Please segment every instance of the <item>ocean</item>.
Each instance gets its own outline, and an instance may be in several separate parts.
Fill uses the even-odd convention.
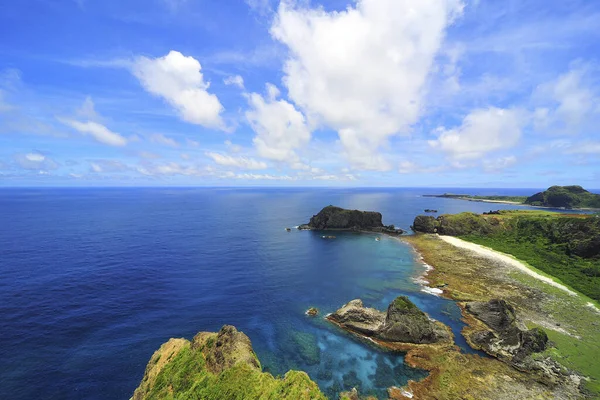
[[[386,387],[425,377],[427,373],[405,366],[402,354],[381,351],[348,335],[320,318],[358,297],[368,306],[384,309],[397,295],[406,295],[434,318],[451,326],[461,349],[472,352],[459,334],[463,325],[456,304],[423,291],[417,279],[425,270],[410,247],[397,239],[369,234],[340,233],[335,240],[323,240],[318,232],[284,230],[306,222],[326,205],[382,212],[385,223],[408,230],[415,216],[430,208],[445,213],[499,209],[522,209],[526,207],[420,197],[424,194],[452,193],[531,195],[536,189],[336,189],[308,188],[73,188],[13,189],[0,189],[0,399],[129,399],[140,381],[152,353],[171,337],[192,338],[198,331],[218,331],[224,324],[233,325],[249,336],[265,370],[277,375],[292,369],[304,369],[329,397],[357,385],[362,394],[384,395]],[[309,318],[303,313],[311,306],[319,307],[321,317]]]

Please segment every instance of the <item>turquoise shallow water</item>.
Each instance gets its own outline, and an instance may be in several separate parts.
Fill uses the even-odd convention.
[[[152,188],[144,189],[0,189],[0,399],[128,399],[139,382],[151,354],[170,337],[191,337],[199,331],[214,331],[229,323],[248,334],[266,370],[279,375],[291,368],[305,369],[329,396],[357,385],[362,392],[383,396],[385,387],[424,377],[424,372],[405,367],[402,355],[382,352],[349,336],[320,318],[309,318],[303,314],[308,307],[315,306],[324,314],[355,298],[362,298],[367,305],[384,309],[395,296],[405,294],[432,316],[450,325],[456,334],[461,330],[460,313],[454,303],[422,292],[415,280],[424,270],[408,246],[388,236],[377,242],[374,235],[342,233],[334,240],[324,240],[315,232],[285,232],[285,228],[303,223],[327,204],[383,212],[384,222],[408,229],[414,217],[428,207],[444,212],[488,211],[490,204],[420,197],[423,193],[457,192],[461,189],[166,189]],[[534,190],[520,190],[511,194],[528,194]],[[468,352],[460,334],[457,342]]]

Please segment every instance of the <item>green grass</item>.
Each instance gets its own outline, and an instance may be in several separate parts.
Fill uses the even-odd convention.
[[[585,259],[577,256],[569,255],[564,244],[560,243],[554,243],[549,239],[541,235],[524,235],[518,230],[511,230],[488,236],[478,235],[466,235],[461,238],[511,255],[552,276],[579,292],[595,300],[600,302],[600,259]]]
[[[164,367],[157,377],[155,384],[145,399],[171,399],[186,400],[190,399],[216,400],[225,399],[236,400],[259,399],[315,399],[322,400],[326,399],[317,386],[305,373],[297,371],[289,371],[283,379],[274,377],[270,374],[261,372],[244,363],[237,364],[217,375],[210,373],[207,369],[201,350],[194,350],[188,344]]]
[[[451,215],[442,215],[436,219],[430,217],[420,216],[415,219],[415,229],[427,232],[435,232],[445,235],[455,236],[512,255],[549,275],[594,300],[600,301],[600,220],[597,216],[580,214],[572,215],[540,211],[501,211],[499,215],[481,215],[473,213],[463,213]]]

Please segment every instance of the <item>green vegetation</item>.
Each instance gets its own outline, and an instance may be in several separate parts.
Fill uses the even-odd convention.
[[[442,195],[426,195],[423,197],[435,197],[474,201],[484,201],[524,204],[535,206],[572,209],[583,208],[600,209],[600,195],[592,193],[584,189],[580,186],[552,186],[545,191],[529,196],[505,196],[501,195],[489,196],[458,194],[447,193]]]
[[[433,288],[444,282],[444,296],[460,301],[487,301],[493,298],[504,298],[516,307],[528,328],[542,327],[553,345],[539,356],[548,356],[557,361],[562,365],[589,378],[583,385],[592,392],[592,398],[600,397],[600,324],[597,312],[588,305],[589,300],[582,296],[573,296],[566,292],[519,271],[484,262],[475,254],[451,245],[432,235],[413,235],[403,239],[413,245],[423,257],[425,262],[435,267],[427,276]],[[532,212],[527,214],[542,216],[554,214],[546,212]],[[526,398],[526,396],[514,396],[514,398]],[[469,327],[473,321],[467,321]]]
[[[225,327],[218,333],[199,333],[192,342],[184,339],[171,339],[155,352],[147,366],[143,379],[133,396],[134,400],[167,399],[185,400],[189,399],[218,400],[222,399],[239,400],[259,399],[322,400],[326,399],[317,386],[303,371],[289,371],[283,378],[275,377],[261,370],[260,364],[253,351],[249,339],[242,333],[237,331],[232,327]]]
[[[204,359],[201,354],[201,350],[193,350],[188,344],[168,363],[158,375],[152,391],[148,394],[147,399],[228,399],[316,399],[325,399],[317,387],[304,372],[292,371],[288,372],[283,379],[278,379],[269,374],[263,373],[252,368],[246,364],[237,364],[218,375],[214,375],[207,370]]]
[[[485,234],[478,232],[459,236],[464,239],[509,254],[554,277],[578,291],[595,300],[600,302],[600,219],[596,217],[569,216],[547,213],[517,213],[504,213],[504,218],[497,219],[502,229],[497,229]]]
[[[416,305],[409,300],[408,297],[404,296],[399,296],[392,303],[395,309],[400,310],[416,310],[420,311],[416,306]]]
[[[469,241],[512,255],[538,269],[558,279],[571,287],[595,300],[600,301],[600,218],[592,215],[572,214],[562,214],[544,211],[502,211],[498,214],[488,215],[480,215],[472,213],[464,213],[452,215],[443,215],[435,219],[429,216],[420,216],[415,219],[413,229],[418,232],[457,236]]]
[[[553,186],[543,192],[538,193],[526,199],[525,204],[536,206],[555,207],[562,207],[570,209],[575,208],[600,208],[600,195],[591,193],[580,186]]]
[[[442,195],[426,195],[423,197],[430,197],[447,198],[463,200],[486,201],[508,202],[511,203],[524,203],[528,196],[504,196],[500,195],[488,196],[457,194],[446,193]]]

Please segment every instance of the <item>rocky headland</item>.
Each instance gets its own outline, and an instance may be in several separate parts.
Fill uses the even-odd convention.
[[[378,212],[351,210],[341,208],[330,205],[322,209],[318,214],[313,216],[308,224],[302,224],[297,228],[301,230],[311,230],[322,231],[329,230],[336,231],[377,232],[398,235],[404,232],[392,225],[385,226],[382,221],[382,214]]]
[[[498,195],[489,196],[445,193],[440,195],[423,195],[423,197],[432,197],[481,202],[512,204],[523,204],[537,207],[552,208],[577,209],[600,209],[600,195],[592,193],[577,185],[570,186],[553,186],[544,191],[535,194],[531,196],[520,196]]]
[[[571,186],[553,186],[542,192],[537,193],[527,198],[524,202],[524,204],[535,206],[572,209],[583,208],[600,209],[600,195],[592,193],[577,185]]]
[[[133,400],[186,398],[219,400],[226,399],[234,400],[261,399],[288,399],[325,400],[326,398],[304,371],[290,371],[282,378],[275,378],[271,374],[262,372],[261,365],[254,352],[249,338],[232,326],[224,326],[218,333],[200,332],[191,341],[184,339],[171,339],[160,347],[152,356],[146,368],[143,379],[133,395]]]

